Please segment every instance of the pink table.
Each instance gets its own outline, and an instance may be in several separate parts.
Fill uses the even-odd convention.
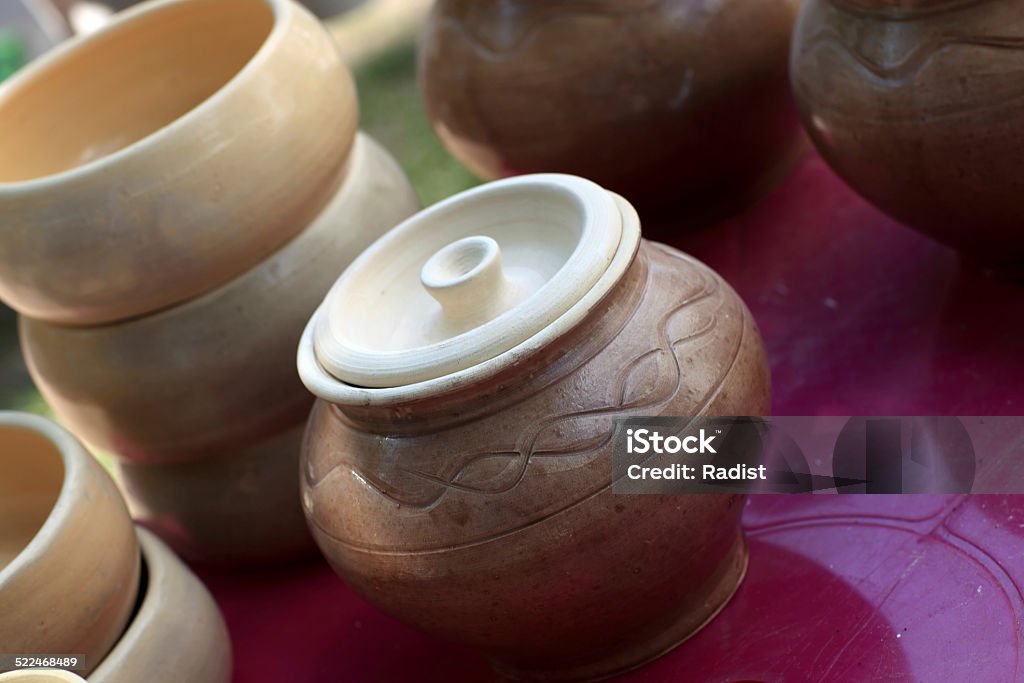
[[[713,624],[665,657],[621,679],[633,683],[762,683],[903,681],[925,683],[1012,683],[1024,680],[1024,496],[754,496],[744,516],[752,553],[748,576],[741,589]],[[774,381],[774,413],[782,415],[1020,415],[1024,401],[1024,287],[996,282],[962,266],[956,254],[891,221],[857,197],[812,152],[773,196],[742,216],[671,241],[716,268],[744,297],[761,327],[769,351]],[[320,562],[253,574],[203,574],[225,613],[235,644],[236,682],[299,683],[405,681],[485,682],[498,680],[479,657],[405,627],[361,600]],[[1005,461],[999,471],[1017,470]]]

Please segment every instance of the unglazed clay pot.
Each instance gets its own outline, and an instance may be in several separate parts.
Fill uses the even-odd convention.
[[[863,196],[894,217],[964,252],[969,258],[992,266],[1024,272],[1024,213],[1018,160],[1024,153],[1024,86],[1019,76],[1024,64],[1024,15],[1019,0],[808,0],[802,11],[792,53],[793,89],[812,139],[833,168]]]
[[[74,40],[42,57],[0,87],[0,298],[25,315],[57,323],[81,325],[109,322],[152,312],[209,291],[255,265],[303,229],[337,190],[358,123],[355,88],[328,34],[312,15],[290,0],[156,0],[123,13],[100,32]]]
[[[144,529],[138,529],[146,578],[139,604],[130,624],[118,643],[88,678],[89,683],[136,683],[144,681],[187,681],[191,683],[227,683],[231,680],[232,658],[228,631],[218,608],[208,591],[189,569],[158,539]]]
[[[36,385],[60,418],[90,445],[136,462],[178,462],[205,457],[256,443],[304,421],[312,402],[295,373],[295,351],[304,325],[340,271],[371,242],[419,208],[413,189],[389,154],[367,136],[360,136],[352,154],[345,183],[308,227],[282,249],[240,277],[203,296],[156,314],[112,325],[89,328],[68,328],[22,317],[21,347]]]
[[[638,215],[626,201],[589,181],[565,175],[535,175],[491,183],[435,205],[397,227],[364,252],[339,279],[302,335],[297,364],[304,383],[320,398],[310,418],[303,453],[303,503],[317,542],[338,573],[365,597],[408,623],[483,651],[505,675],[540,680],[600,678],[638,666],[675,646],[710,620],[733,594],[745,571],[746,553],[740,530],[742,496],[612,495],[611,442],[614,417],[765,414],[769,409],[769,376],[761,339],[747,309],[731,288],[706,266],[669,247],[641,240]]]
[[[793,0],[727,0],[713,3],[697,0],[436,0],[425,31],[420,52],[420,82],[428,113],[445,146],[476,174],[487,179],[519,173],[551,171],[579,174],[619,193],[643,209],[670,204],[675,213],[718,214],[759,196],[781,176],[804,147],[788,86],[787,59],[797,2]]]
[[[110,649],[126,627],[138,592],[140,572],[138,543],[128,512],[114,483],[100,465],[67,431],[42,418],[20,413],[0,412],[0,649],[9,654],[64,654],[85,655],[86,674]]]
[[[180,463],[158,464],[139,464],[123,460],[116,462],[116,473],[134,519],[154,531],[180,555],[191,562],[245,565],[287,560],[313,553],[315,547],[307,529],[299,494],[299,459],[304,423],[255,445],[221,453],[211,453],[206,458]]]

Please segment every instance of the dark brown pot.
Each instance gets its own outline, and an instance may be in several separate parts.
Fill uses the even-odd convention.
[[[549,345],[488,377],[435,395],[376,405],[316,402],[303,449],[303,501],[318,544],[340,575],[368,599],[412,625],[483,651],[504,674],[531,680],[597,679],[631,669],[668,651],[711,619],[734,593],[746,569],[746,552],[740,529],[742,495],[613,495],[610,441],[614,418],[635,415],[757,415],[769,412],[769,375],[761,339],[749,313],[734,291],[708,268],[674,249],[643,240],[624,275],[580,323]],[[299,358],[311,353],[308,329]]]
[[[965,253],[969,258],[1003,269],[1019,270],[1024,263],[1024,192],[1019,168],[1024,149],[1024,84],[1019,77],[1024,66],[1024,4],[1018,0],[808,0],[801,14],[792,53],[793,88],[812,139],[835,170],[863,196],[894,217]]]
[[[793,0],[733,0],[711,3],[700,0],[559,0],[437,0],[425,29],[420,55],[420,83],[434,128],[450,152],[485,180],[518,173],[555,171],[581,175],[623,195],[642,209],[657,208],[710,216],[735,209],[763,193],[785,172],[803,145],[787,82],[787,56],[797,3]]]

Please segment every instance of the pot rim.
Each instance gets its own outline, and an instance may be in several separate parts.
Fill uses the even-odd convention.
[[[50,190],[106,169],[144,149],[160,144],[215,108],[226,99],[268,61],[291,27],[297,12],[309,12],[291,0],[248,0],[253,3],[262,3],[270,8],[274,23],[260,45],[244,65],[212,94],[178,117],[118,150],[73,167],[38,177],[12,181],[0,181],[0,197],[38,190]],[[16,97],[20,91],[43,79],[53,70],[64,68],[80,54],[91,49],[96,41],[103,40],[118,32],[133,30],[133,23],[144,21],[170,8],[192,4],[203,4],[204,0],[151,0],[117,13],[111,21],[96,32],[77,36],[59,45],[22,68],[9,79],[0,85],[0,110],[6,101]]]
[[[29,542],[6,566],[0,569],[0,592],[11,576],[24,570],[24,566],[36,561],[49,553],[55,535],[77,511],[73,499],[77,490],[77,484],[85,474],[87,463],[83,458],[93,458],[71,433],[48,419],[32,414],[13,411],[0,411],[0,431],[7,429],[19,429],[35,433],[43,437],[57,449],[65,471],[57,497],[46,519]]]
[[[606,190],[617,206],[622,216],[621,238],[611,260],[597,281],[579,299],[552,322],[514,346],[492,357],[470,366],[435,378],[393,387],[370,388],[351,385],[335,377],[318,360],[316,350],[316,329],[322,316],[326,315],[326,303],[322,304],[308,321],[301,338],[297,355],[298,372],[304,385],[318,397],[339,406],[389,406],[449,393],[468,385],[488,379],[504,369],[541,350],[574,328],[590,314],[616,286],[635,259],[641,240],[640,219],[632,205],[621,196]]]

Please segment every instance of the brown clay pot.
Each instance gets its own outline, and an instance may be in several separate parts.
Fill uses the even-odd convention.
[[[675,213],[716,214],[733,209],[761,195],[781,177],[804,146],[788,87],[787,58],[797,2],[793,0],[729,0],[711,3],[698,0],[559,0],[437,0],[427,23],[420,52],[420,84],[434,129],[449,150],[476,174],[488,180],[513,174],[554,171],[581,175],[623,195],[643,210],[668,204]]]
[[[308,326],[299,350],[299,374],[319,399],[310,418],[303,454],[303,502],[317,542],[338,573],[368,599],[414,626],[481,650],[505,675],[532,680],[595,679],[627,670],[666,652],[709,621],[733,594],[746,569],[746,551],[739,527],[743,496],[613,495],[610,444],[614,418],[627,416],[765,414],[769,409],[769,375],[762,343],[750,314],[733,290],[706,266],[669,247],[640,240],[638,216],[625,201],[580,178],[544,174],[501,181],[466,192],[422,212],[379,240],[345,272]],[[364,353],[356,368],[380,368],[373,387],[348,367],[348,354]],[[418,262],[422,284],[437,301],[411,287]],[[367,342],[380,333],[392,341],[371,351]]]
[[[139,545],[128,512],[115,484],[97,461],[65,430],[44,418],[20,413],[0,412],[0,649],[6,654],[80,655],[85,657],[85,675],[107,654],[127,626],[138,592],[140,573]]]
[[[211,595],[195,575],[160,540],[144,529],[138,529],[138,535],[141,548],[146,580],[140,591],[139,604],[128,627],[116,645],[89,677],[89,683],[137,683],[143,681],[179,681],[191,683],[227,683],[231,680],[232,660],[230,638],[223,618]]]
[[[1024,154],[1024,98],[1019,73],[1024,64],[1024,17],[1018,0],[808,0],[801,13],[792,53],[793,89],[811,138],[835,171],[863,196],[894,217],[988,265],[1019,271],[1024,265],[1024,213],[1017,160]]]

